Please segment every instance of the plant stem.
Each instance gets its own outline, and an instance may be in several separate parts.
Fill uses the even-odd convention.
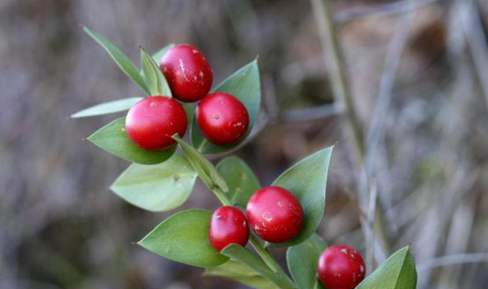
[[[352,131],[353,139],[356,151],[356,158],[359,169],[364,170],[365,149],[363,128],[354,104],[354,101],[347,75],[344,58],[333,19],[333,14],[331,4],[331,0],[311,0],[318,26],[319,31],[319,35],[324,51],[327,51],[326,57],[328,62],[327,64],[330,68],[329,72],[332,79],[333,88],[336,99],[344,104],[346,109],[348,119],[348,123]],[[382,211],[380,202],[376,208],[373,229],[377,238],[383,246],[385,251],[388,251],[390,247],[385,228],[385,222]],[[360,194],[360,203],[362,203]]]
[[[286,285],[287,287],[292,289],[295,288],[295,287],[293,282],[280,266],[269,252],[254,235],[250,234],[250,242],[255,249],[258,254],[268,267],[275,273],[283,277],[283,278],[286,283],[281,285],[282,287]]]
[[[197,149],[197,151],[201,153],[203,152],[203,148],[207,145],[208,142],[206,138],[204,138],[200,144]]]
[[[282,270],[280,266],[274,259],[271,255],[261,243],[255,236],[251,234],[250,237],[250,241],[252,245],[255,249],[258,254],[273,272],[278,272]]]
[[[333,21],[331,4],[331,0],[312,0],[312,2],[318,23],[319,34],[322,45],[327,54],[327,60],[331,62],[326,64],[330,67],[330,77],[333,77],[332,82],[335,96],[337,100],[345,104],[346,114],[349,120],[349,124],[353,133],[353,137],[359,161],[362,162],[364,154],[364,135],[360,120],[356,110],[348,79],[344,61],[344,57],[340,45]]]
[[[213,189],[212,187],[212,191],[220,202],[224,205],[227,206],[231,206],[232,204],[232,203],[227,197],[225,194],[219,187],[215,186],[214,187]]]

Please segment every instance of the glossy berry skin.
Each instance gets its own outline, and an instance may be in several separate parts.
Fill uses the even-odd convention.
[[[299,234],[303,226],[304,214],[302,206],[294,195],[284,188],[276,186],[268,186],[256,191],[249,201],[247,207],[247,213],[248,221],[250,226],[260,238],[269,242],[277,243],[289,241]]]
[[[346,245],[337,245],[328,247],[319,257],[318,268],[318,275],[321,282],[327,289],[353,289],[364,279],[365,273],[365,266],[363,258],[358,251],[353,248]]]
[[[128,135],[131,140],[140,147],[147,150],[158,150],[165,149],[176,143],[171,137],[175,134],[182,136],[185,134],[187,126],[187,119],[185,111],[180,103],[171,98],[162,96],[151,96],[145,98],[133,106],[129,111],[126,117],[125,123],[125,127]]]
[[[220,251],[229,245],[234,243],[243,246],[247,244],[249,236],[249,228],[245,214],[238,208],[230,206],[224,206],[215,210],[211,218],[209,233],[209,239],[212,246],[218,251]]]
[[[235,143],[241,139],[246,134],[249,123],[249,115],[247,109],[240,101],[240,100],[230,94],[222,92],[217,92],[208,95],[199,102],[196,109],[196,120],[204,136],[211,142],[218,145],[227,145]]]
[[[169,49],[164,55],[160,61],[159,65],[162,72],[167,80],[174,97],[185,102],[194,102],[204,97],[209,91],[211,87],[213,79],[213,75],[212,70],[204,55],[196,48],[188,44],[179,44],[174,47]]]

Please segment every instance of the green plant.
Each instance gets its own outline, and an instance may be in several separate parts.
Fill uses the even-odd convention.
[[[318,151],[293,165],[279,176],[264,192],[274,187],[285,192],[271,197],[277,207],[270,210],[266,205],[260,213],[279,212],[280,203],[293,209],[289,212],[299,221],[291,224],[297,227],[284,238],[267,238],[275,243],[263,242],[259,237],[259,230],[249,236],[250,247],[244,247],[248,237],[241,231],[238,239],[225,239],[226,246],[222,248],[220,244],[212,246],[209,235],[213,212],[205,209],[193,209],[177,212],[161,223],[138,242],[140,246],[167,259],[205,269],[204,276],[216,276],[228,278],[255,288],[268,289],[274,288],[295,289],[323,288],[317,277],[316,269],[320,253],[327,247],[324,241],[315,233],[323,218],[326,199],[326,181],[333,147],[329,147]],[[244,161],[235,156],[227,156],[214,166],[204,155],[216,153],[224,154],[235,148],[242,140],[221,146],[206,140],[194,116],[195,104],[187,102],[184,106],[190,125],[190,141],[184,141],[181,131],[171,137],[178,146],[163,146],[157,150],[148,150],[136,145],[128,135],[124,117],[120,117],[93,133],[88,140],[105,151],[133,163],[117,179],[111,187],[112,191],[128,202],[143,209],[155,212],[167,211],[178,208],[187,200],[198,177],[225,207],[248,208],[248,217],[253,214],[252,204],[257,202],[254,194],[261,186],[258,179]],[[106,38],[86,28],[86,32],[106,50],[123,72],[141,88],[144,94],[150,97],[156,95],[171,97],[172,92],[161,70],[157,68],[157,62],[172,45],[167,46],[151,56],[141,49],[141,69],[137,68],[120,49]],[[366,289],[408,289],[416,287],[416,273],[413,259],[408,248],[404,248],[393,255],[381,266],[359,284],[357,288]],[[261,100],[260,78],[257,59],[233,73],[211,92],[224,92],[235,96],[246,108],[249,118],[248,133],[255,123]],[[125,111],[149,98],[134,97],[97,105],[74,114],[73,117],[87,117]],[[270,249],[277,246],[287,248],[286,256],[290,277],[271,254]],[[264,218],[252,219],[251,225],[269,220]],[[290,225],[289,218],[278,224],[277,228]]]

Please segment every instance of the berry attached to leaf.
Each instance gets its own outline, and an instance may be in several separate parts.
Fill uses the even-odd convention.
[[[269,242],[278,243],[289,241],[298,235],[303,227],[304,215],[303,209],[297,198],[287,190],[281,187],[275,186],[268,186],[256,191],[249,201],[247,207],[247,215],[250,226],[260,238]]]
[[[211,244],[216,250],[220,251],[230,244],[237,244],[244,246],[247,244],[249,236],[249,229],[246,217],[238,208],[230,206],[223,206],[214,211],[211,220],[209,231],[209,239]]]
[[[218,145],[227,145],[235,143],[241,139],[246,134],[249,123],[249,115],[247,109],[237,98],[230,94],[222,92],[217,92],[208,95],[200,101],[196,109],[196,120],[204,136],[211,142]]]
[[[175,133],[182,137],[185,133],[187,128],[187,119],[185,111],[180,103],[171,98],[163,96],[150,96],[135,104],[129,111],[126,117],[125,123],[125,127],[128,135],[131,140],[140,147],[147,150],[158,150],[165,149],[176,143],[172,138]]]
[[[213,77],[212,70],[204,55],[196,48],[188,44],[180,44],[169,49],[161,59],[159,64],[162,72],[167,80],[173,95],[178,99],[185,102],[194,102],[204,97],[209,91],[212,85]]]
[[[353,289],[364,279],[365,273],[365,266],[363,258],[358,251],[353,248],[346,245],[337,245],[328,247],[319,257],[318,268],[318,275],[321,282],[327,289]]]

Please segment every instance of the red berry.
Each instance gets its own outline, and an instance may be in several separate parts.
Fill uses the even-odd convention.
[[[256,191],[249,201],[247,207],[247,215],[250,226],[256,233],[261,238],[267,241],[276,243],[289,241],[298,235],[303,227],[304,213],[301,205],[295,196],[286,189],[276,186],[268,186]]]
[[[185,111],[180,103],[171,98],[162,96],[150,96],[135,104],[129,111],[126,117],[125,126],[129,138],[140,147],[147,150],[158,150],[167,148],[176,142],[171,138],[175,134],[184,135],[187,127],[187,119]]]
[[[230,206],[223,206],[214,211],[211,220],[209,231],[209,239],[211,244],[216,250],[220,251],[230,244],[234,243],[243,246],[247,245],[249,234],[249,230],[247,221],[245,215],[238,208]]]
[[[179,44],[167,51],[160,61],[159,65],[162,72],[166,78],[173,94],[179,100],[187,102],[193,102],[198,100],[205,96],[209,91],[211,87],[213,79],[213,75],[212,70],[204,55],[199,50],[192,46],[187,44]]]
[[[363,258],[358,251],[353,248],[346,245],[329,246],[320,256],[318,264],[318,275],[321,282],[327,289],[353,289],[364,279],[365,273],[365,266]]]
[[[217,92],[208,95],[199,102],[196,109],[196,120],[204,136],[213,143],[219,145],[227,145],[237,142],[247,131],[249,123],[249,115],[245,106],[235,97],[230,94],[222,92]]]

